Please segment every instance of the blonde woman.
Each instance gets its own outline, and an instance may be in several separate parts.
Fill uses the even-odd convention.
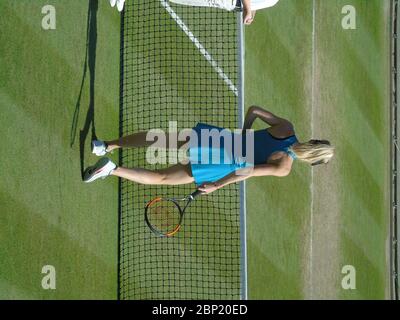
[[[244,24],[249,25],[253,22],[257,10],[271,7],[275,5],[280,0],[168,0],[173,3],[184,5],[194,6],[211,7],[218,8],[230,11],[236,10],[234,9],[243,7],[243,20]]]
[[[112,175],[142,184],[167,185],[175,185],[195,183],[200,191],[206,194],[213,192],[227,185],[253,177],[260,176],[268,176],[285,177],[291,173],[293,162],[297,159],[302,162],[312,165],[325,164],[330,161],[334,153],[334,149],[327,140],[313,140],[303,143],[299,142],[295,134],[294,128],[291,122],[257,106],[250,107],[246,116],[242,133],[239,137],[245,137],[244,132],[248,133],[256,119],[260,119],[270,127],[261,130],[251,131],[253,135],[252,144],[253,155],[251,164],[237,159],[235,155],[229,156],[232,152],[227,150],[227,144],[220,143],[216,152],[215,145],[211,145],[211,140],[202,138],[202,130],[215,130],[221,133],[224,129],[201,123],[192,129],[197,138],[195,144],[191,140],[183,145],[188,147],[189,163],[185,164],[181,163],[162,170],[149,170],[141,168],[125,168],[116,166],[109,158],[103,158],[94,165],[86,170],[83,178],[85,182],[89,182]],[[92,152],[98,156],[102,156],[111,151],[120,148],[150,147],[153,143],[146,139],[147,132],[140,132],[112,141],[105,141],[96,140],[92,142]],[[203,160],[202,154],[207,154],[206,159],[213,152],[223,154],[231,160],[214,163]]]

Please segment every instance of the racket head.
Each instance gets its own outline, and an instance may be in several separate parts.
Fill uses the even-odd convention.
[[[154,199],[147,204],[145,210],[145,221],[148,226],[153,233],[159,236],[164,237],[171,237],[177,233],[181,227],[181,225],[183,218],[183,212],[181,208],[176,201],[172,199],[164,198],[159,197]]]

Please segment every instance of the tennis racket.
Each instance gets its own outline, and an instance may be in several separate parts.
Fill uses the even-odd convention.
[[[197,190],[184,198],[179,199],[173,198],[163,198],[161,197],[155,198],[148,203],[145,208],[145,222],[153,233],[161,237],[171,237],[179,231],[181,227],[185,211],[193,200],[203,192]]]

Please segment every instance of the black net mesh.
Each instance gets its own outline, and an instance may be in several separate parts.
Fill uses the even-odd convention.
[[[237,13],[213,8],[199,8],[175,5],[164,0],[127,0],[121,24],[121,89],[120,136],[155,128],[168,129],[169,121],[176,121],[178,129],[194,127],[198,121],[232,129],[238,126],[238,98],[235,86],[238,82],[239,71],[238,60],[238,36]],[[120,180],[119,280],[119,299],[241,299],[240,216],[239,190],[237,185],[230,185],[210,195],[200,197],[193,202],[186,212],[182,229],[173,238],[159,238],[150,231],[144,221],[144,209],[147,202],[156,196],[181,197],[191,193],[195,189],[194,185],[172,187],[139,185],[125,180]],[[123,149],[120,154],[120,165],[126,167],[163,168],[147,164],[145,160],[146,149]]]

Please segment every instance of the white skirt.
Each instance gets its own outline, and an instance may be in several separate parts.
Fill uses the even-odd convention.
[[[236,0],[168,0],[172,3],[183,5],[193,6],[206,7],[211,7],[218,8],[230,11],[234,10],[236,6]]]

